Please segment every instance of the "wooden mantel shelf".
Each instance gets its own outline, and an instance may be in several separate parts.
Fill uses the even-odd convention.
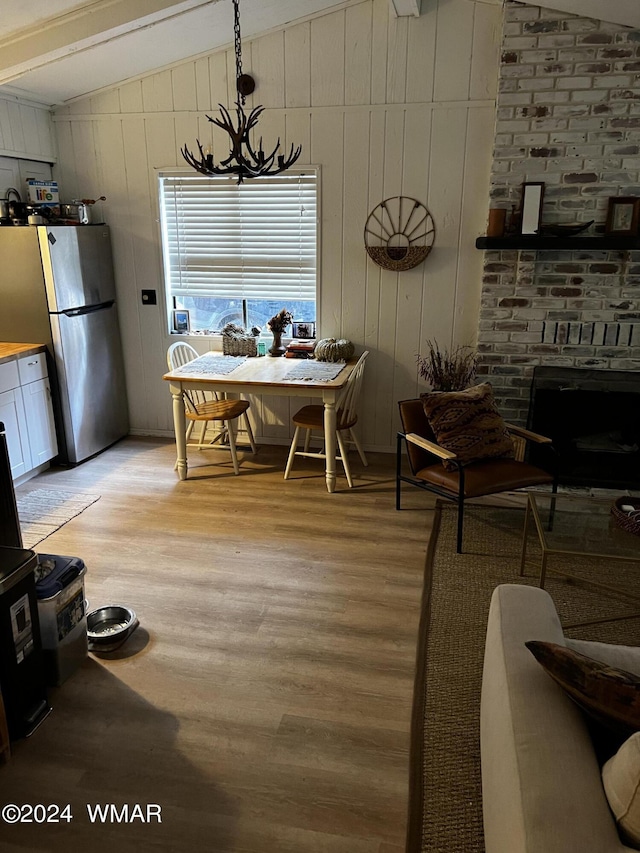
[[[515,236],[491,237],[477,237],[476,242],[476,248],[486,250],[520,250],[527,249],[536,251],[541,250],[565,250],[576,251],[587,250],[591,251],[624,250],[640,250],[640,236],[608,236],[564,237],[529,235],[513,235]]]

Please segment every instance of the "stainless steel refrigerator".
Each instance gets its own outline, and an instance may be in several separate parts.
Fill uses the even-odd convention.
[[[61,463],[76,464],[96,454],[127,434],[129,426],[125,379],[118,319],[109,228],[105,225],[67,226],[0,226],[0,341],[47,344],[49,354],[49,365]]]

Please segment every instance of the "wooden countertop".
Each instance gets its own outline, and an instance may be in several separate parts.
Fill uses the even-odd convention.
[[[46,351],[46,345],[33,343],[16,343],[0,342],[0,363],[13,360],[25,355],[32,355],[41,352]]]

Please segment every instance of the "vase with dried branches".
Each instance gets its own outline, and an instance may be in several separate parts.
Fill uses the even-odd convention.
[[[293,316],[285,307],[268,321],[268,326],[274,337],[273,345],[269,349],[270,356],[282,356],[285,352],[285,348],[282,344],[282,334],[293,321]]]
[[[427,350],[426,354],[418,354],[417,359],[420,377],[428,382],[435,391],[452,391],[463,390],[471,385],[476,375],[478,353],[469,345],[459,345],[450,349],[440,348],[436,340],[426,340]]]

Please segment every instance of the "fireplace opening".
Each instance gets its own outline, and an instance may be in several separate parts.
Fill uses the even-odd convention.
[[[632,371],[591,370],[576,368],[537,367],[534,372],[529,411],[528,426],[531,430],[551,437],[559,456],[559,483],[564,484],[609,488],[640,489],[640,373]],[[530,455],[533,464],[543,464],[543,454],[533,444]]]

